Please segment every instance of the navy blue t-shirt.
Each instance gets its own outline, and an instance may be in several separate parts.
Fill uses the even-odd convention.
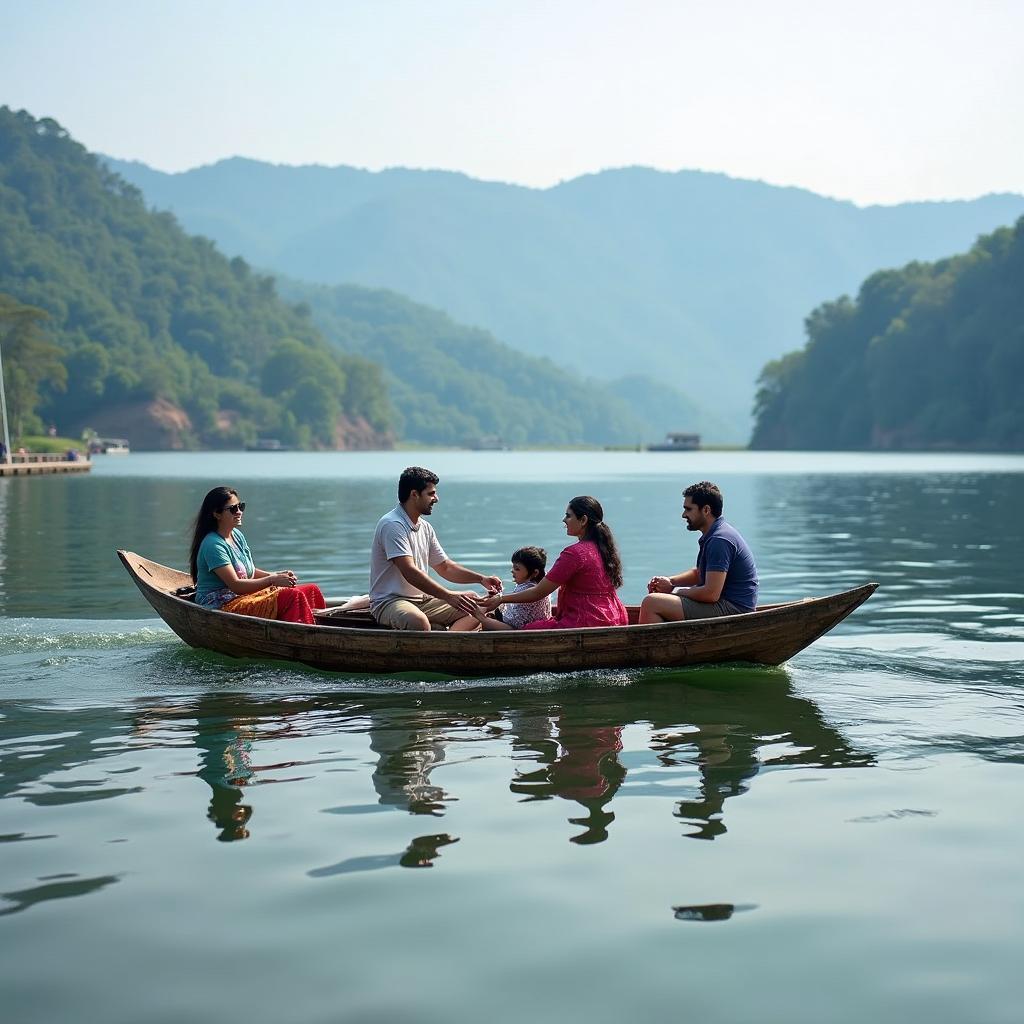
[[[697,564],[701,585],[705,584],[707,572],[727,572],[721,598],[743,608],[753,610],[757,604],[759,582],[753,556],[747,544],[737,530],[727,523],[723,517],[719,517],[708,532],[700,537]]]

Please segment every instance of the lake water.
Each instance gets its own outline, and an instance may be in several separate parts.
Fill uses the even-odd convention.
[[[1024,503],[1024,458],[999,456],[426,452],[371,454],[160,454],[98,459],[90,477],[0,479],[0,1015],[5,1021],[521,1021],[1018,1022],[1021,1018],[1020,962],[1024,959],[1024,572],[1019,511]],[[376,518],[392,506],[397,472],[414,461],[442,475],[433,523],[452,558],[508,577],[508,553],[525,542],[561,550],[564,503],[578,492],[599,496],[624,553],[626,601],[638,601],[648,577],[692,565],[697,541],[679,521],[680,488],[702,477],[721,483],[728,516],[756,549],[766,603],[878,581],[877,595],[832,633],[779,669],[735,667],[476,680],[335,676],[282,664],[237,661],[188,649],[155,618],[114,557],[118,546],[183,566],[187,523],[208,487],[227,482],[248,502],[245,530],[259,565],[293,569],[334,596],[366,591],[366,555]]]

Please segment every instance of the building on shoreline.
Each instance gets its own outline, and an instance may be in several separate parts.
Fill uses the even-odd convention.
[[[673,432],[667,434],[664,442],[646,446],[648,451],[695,451],[701,449],[701,435],[696,433]]]

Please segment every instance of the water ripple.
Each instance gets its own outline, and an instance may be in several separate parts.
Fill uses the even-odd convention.
[[[141,624],[135,621],[124,623],[91,620],[87,622],[72,620],[6,619],[4,632],[0,635],[0,655],[19,654],[69,650],[74,651],[106,651],[165,645],[175,639],[171,630],[162,624]]]

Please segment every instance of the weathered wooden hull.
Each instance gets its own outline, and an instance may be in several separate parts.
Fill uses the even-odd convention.
[[[401,631],[294,624],[210,610],[175,596],[172,591],[191,582],[188,575],[127,551],[117,551],[122,563],[155,611],[179,637],[191,646],[237,657],[266,658],[297,662],[324,670],[355,673],[425,672],[464,677],[642,667],[665,667],[732,662],[778,665],[795,655],[843,619],[872,595],[878,584],[870,583],[840,594],[765,607],[751,614],[685,622],[576,630],[498,631],[467,633]]]

